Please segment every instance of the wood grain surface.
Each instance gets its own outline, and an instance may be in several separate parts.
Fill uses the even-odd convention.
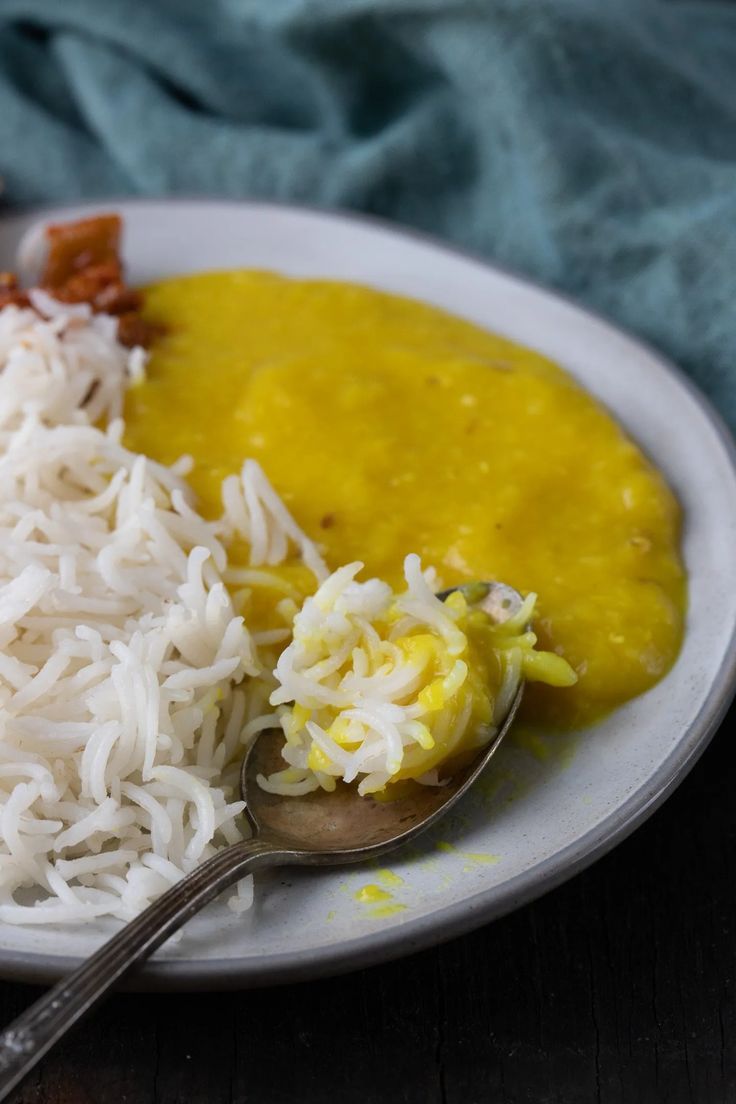
[[[736,1011],[733,991],[736,945],[734,850],[736,815],[732,715],[682,787],[646,825],[594,867],[541,900],[466,937],[408,959],[344,977],[290,987],[230,994],[117,996],[49,1056],[15,1096],[19,1104],[383,1104],[728,1104],[736,1101]],[[0,1021],[8,1022],[36,995],[30,986],[0,985]]]

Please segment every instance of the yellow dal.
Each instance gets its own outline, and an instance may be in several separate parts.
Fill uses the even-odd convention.
[[[541,644],[565,656],[581,676],[575,688],[550,691],[535,686],[527,697],[527,717],[572,724],[588,720],[652,686],[673,663],[682,637],[685,583],[678,547],[680,516],[677,502],[660,475],[601,406],[558,367],[537,354],[428,306],[358,286],[326,281],[297,281],[262,272],[223,272],[170,279],[149,289],[146,316],[166,325],[168,333],[154,347],[146,381],[129,394],[126,413],[129,445],[167,463],[188,452],[197,462],[191,481],[207,514],[218,515],[221,479],[255,456],[305,531],[324,545],[331,567],[360,558],[369,572],[398,584],[405,553],[415,550],[448,583],[494,577],[539,595],[537,628]]]

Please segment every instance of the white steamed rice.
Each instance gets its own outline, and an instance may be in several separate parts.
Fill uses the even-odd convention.
[[[143,350],[126,351],[115,339],[115,319],[91,315],[86,307],[64,307],[34,292],[36,311],[9,306],[0,312],[0,912],[0,921],[33,924],[88,921],[99,916],[131,917],[220,846],[240,838],[237,768],[243,753],[242,740],[256,735],[273,680],[261,681],[273,661],[237,615],[223,577],[228,562],[223,541],[236,534],[251,541],[253,566],[280,563],[292,547],[320,578],[327,573],[316,549],[302,534],[254,462],[225,484],[226,516],[219,525],[204,521],[190,505],[185,462],[168,469],[122,447],[120,414],[126,381],[142,375]]]

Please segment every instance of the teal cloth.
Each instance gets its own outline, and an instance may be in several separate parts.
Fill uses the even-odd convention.
[[[84,197],[185,194],[275,198],[370,211],[434,233],[570,293],[658,345],[688,369],[736,426],[736,4],[667,0],[0,0],[0,175],[5,179],[4,207]]]

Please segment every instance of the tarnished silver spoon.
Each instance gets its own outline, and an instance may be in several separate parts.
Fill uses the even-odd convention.
[[[379,801],[358,795],[356,788],[340,784],[332,793],[319,790],[300,797],[283,798],[263,791],[257,782],[257,775],[268,775],[284,766],[280,753],[284,737],[279,729],[263,732],[245,755],[241,771],[241,791],[253,836],[220,851],[172,887],[107,942],[67,978],[58,983],[0,1034],[0,1102],[10,1093],[43,1056],[81,1017],[90,1011],[126,973],[147,959],[158,947],[210,901],[246,875],[266,866],[293,865],[317,866],[350,864],[376,858],[413,838],[438,821],[461,798],[485,768],[511,726],[523,693],[523,683],[496,733],[472,761],[461,768],[441,787],[420,786],[392,801]],[[523,599],[513,588],[497,583],[473,583],[461,588],[471,604],[487,611],[495,620],[503,620],[517,612]],[[448,589],[438,596],[444,600],[452,591]]]

